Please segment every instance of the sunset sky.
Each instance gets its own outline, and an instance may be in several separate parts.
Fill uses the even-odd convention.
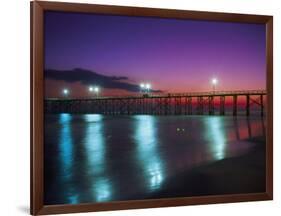
[[[154,18],[100,15],[56,12],[45,12],[45,96],[50,97],[62,97],[62,89],[67,87],[73,97],[84,97],[89,95],[88,87],[97,85],[102,89],[101,93],[105,95],[132,94],[139,92],[139,85],[142,81],[151,83],[153,91],[174,92],[209,91],[213,89],[209,81],[215,76],[218,80],[217,90],[238,90],[265,89],[266,78],[265,25],[186,20]]]

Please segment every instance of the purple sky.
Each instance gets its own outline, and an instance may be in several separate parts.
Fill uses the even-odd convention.
[[[79,68],[87,69],[106,76],[121,76],[128,77],[128,80],[120,81],[138,84],[147,81],[151,82],[154,89],[172,92],[205,91],[211,90],[210,79],[215,76],[219,81],[217,88],[221,90],[265,89],[266,78],[265,39],[265,25],[201,21],[155,18],[116,16],[54,12],[46,12],[45,17],[45,69],[68,70]],[[76,96],[83,96],[86,85],[79,81],[70,83],[67,79],[63,80],[54,80],[49,77],[46,81],[46,96],[55,96],[60,93],[59,89],[66,87],[71,88],[76,92]],[[106,89],[107,94],[112,93],[114,89]]]

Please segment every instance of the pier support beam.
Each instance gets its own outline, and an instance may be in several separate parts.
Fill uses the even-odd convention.
[[[165,98],[164,103],[164,115],[166,115],[170,114],[169,109],[170,105],[169,107],[169,98]]]
[[[187,115],[188,113],[188,97],[185,97],[184,100],[184,114]]]
[[[188,97],[188,115],[192,115],[192,97]]]
[[[208,100],[209,102],[209,115],[213,115],[214,113],[214,96],[209,96]]]
[[[265,115],[264,114],[264,110],[263,99],[263,95],[260,95],[260,100],[261,112],[261,116]]]
[[[180,115],[181,113],[181,97],[176,97],[175,100],[175,113],[176,115]]]
[[[203,101],[203,97],[202,96],[198,96],[197,99],[197,114],[199,115],[203,115],[204,111]]]
[[[250,96],[248,95],[246,95],[246,115],[249,116],[250,114]]]
[[[220,115],[225,115],[225,96],[220,96]]]
[[[237,116],[237,95],[233,95],[233,116]]]

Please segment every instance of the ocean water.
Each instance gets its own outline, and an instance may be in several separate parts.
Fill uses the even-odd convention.
[[[97,114],[71,114],[64,113],[45,115],[44,166],[44,204],[70,204],[104,202],[126,200],[146,199],[148,197],[155,197],[168,187],[166,182],[177,184],[176,176],[180,173],[188,172],[198,167],[216,163],[231,158],[238,158],[256,151],[257,147],[265,144],[265,119],[258,116],[236,116],[161,116],[147,115],[109,116]],[[249,160],[249,168],[251,168],[250,159]],[[172,196],[177,196],[176,191]],[[169,193],[164,196],[169,198]],[[259,179],[249,179],[255,181]],[[199,186],[194,184],[194,188]]]

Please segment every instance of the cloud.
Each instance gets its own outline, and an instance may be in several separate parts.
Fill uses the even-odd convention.
[[[95,72],[90,70],[79,68],[74,68],[76,69],[68,70],[64,70],[46,69],[45,72],[45,78],[49,79],[58,80],[74,83],[72,82],[80,82],[81,84],[88,85],[98,85],[104,87],[102,88],[115,89],[119,89],[126,90],[132,92],[139,92],[139,86],[128,82],[128,77],[122,76],[106,76]],[[150,90],[153,92],[162,92],[159,90]]]

